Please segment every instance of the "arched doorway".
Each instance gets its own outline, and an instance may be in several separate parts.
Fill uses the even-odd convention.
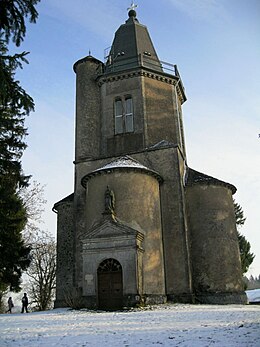
[[[100,264],[97,271],[98,283],[98,308],[105,310],[114,310],[121,309],[123,305],[123,292],[122,269],[122,265],[116,260],[111,258],[103,261]]]

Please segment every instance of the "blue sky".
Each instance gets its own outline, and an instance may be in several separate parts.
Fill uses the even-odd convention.
[[[147,26],[160,59],[178,65],[186,91],[188,100],[183,106],[186,145],[189,167],[234,184],[239,189],[234,198],[243,208],[247,221],[241,230],[250,242],[256,257],[249,273],[255,275],[260,274],[260,140],[260,63],[260,0],[139,0],[137,11],[139,21]],[[53,204],[73,191],[73,181],[75,94],[75,75],[72,69],[74,63],[88,54],[90,49],[92,55],[101,60],[104,56],[104,49],[111,45],[115,31],[127,18],[127,9],[130,5],[131,0],[44,0],[38,5],[39,17],[36,25],[27,24],[27,36],[19,51],[25,50],[30,52],[29,58],[30,64],[20,71],[18,77],[26,90],[31,94],[35,101],[36,109],[27,120],[29,135],[27,139],[28,147],[23,158],[24,170],[40,183],[46,185],[45,196],[48,202],[43,218],[46,224],[42,227],[56,235],[56,216],[51,210]]]

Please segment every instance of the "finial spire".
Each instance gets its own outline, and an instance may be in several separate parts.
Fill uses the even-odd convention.
[[[136,10],[134,9],[138,7],[138,5],[134,4],[134,1],[132,1],[131,5],[128,9],[129,11],[132,10]]]
[[[132,1],[131,6],[128,8],[129,12],[128,11],[129,18],[136,18],[136,13],[135,9],[138,7],[135,3],[134,5],[134,1]]]

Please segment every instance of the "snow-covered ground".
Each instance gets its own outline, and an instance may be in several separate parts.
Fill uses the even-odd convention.
[[[76,311],[64,309],[58,309],[46,312],[22,314],[18,313],[0,315],[0,347],[19,347],[23,346],[30,347],[57,347],[93,347],[97,346],[106,347],[166,346],[219,347],[260,347],[260,305],[235,305],[221,306],[199,305],[178,305],[159,305],[152,309],[136,310],[124,312],[91,312],[86,310]]]

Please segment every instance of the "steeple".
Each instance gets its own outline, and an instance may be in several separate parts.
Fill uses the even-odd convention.
[[[139,23],[135,9],[137,6],[132,3],[128,13],[129,17],[124,24],[120,26],[116,33],[107,59],[105,72],[115,72],[128,69],[129,68],[134,68],[140,66],[145,66],[157,71],[162,71],[161,65],[149,34],[147,27]]]

